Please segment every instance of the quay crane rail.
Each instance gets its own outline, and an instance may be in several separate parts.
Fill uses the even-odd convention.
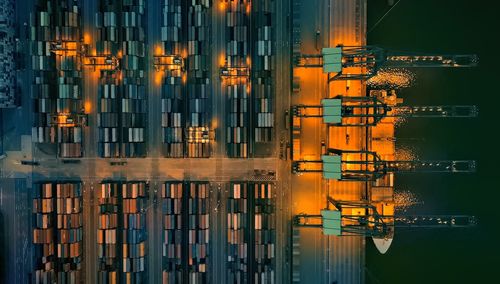
[[[292,113],[294,117],[315,118],[322,117],[325,123],[337,126],[373,126],[379,123],[385,117],[428,118],[469,118],[478,116],[478,107],[473,105],[415,106],[409,106],[389,105],[381,101],[376,97],[359,97],[337,96],[331,99],[323,99],[321,105],[299,105],[293,106]],[[353,121],[348,119],[351,118],[360,118],[360,121]]]
[[[323,48],[322,53],[310,55],[302,54],[295,57],[294,61],[296,67],[315,68],[323,68],[323,73],[337,73],[329,78],[329,82],[333,80],[366,80],[375,75],[379,69],[383,67],[401,68],[454,67],[473,67],[478,65],[478,55],[443,55],[435,54],[429,55],[406,52],[392,52],[376,46],[366,45],[368,46],[338,46],[334,48]],[[355,72],[343,73],[343,68],[361,67],[358,73]]]
[[[376,206],[366,201],[341,201],[335,200],[328,196],[327,198],[328,202],[326,209],[321,210],[321,214],[299,214],[294,216],[293,223],[296,226],[322,228],[325,235],[348,236],[360,236],[380,238],[388,237],[392,237],[395,228],[468,228],[476,225],[476,219],[474,216],[462,215],[380,215]],[[329,205],[333,205],[333,210],[329,209]],[[357,214],[352,214],[354,208]]]
[[[473,160],[402,160],[390,161],[382,160],[376,152],[360,150],[362,151],[348,150],[328,149],[327,155],[322,155],[322,160],[301,160],[292,162],[292,172],[295,174],[310,172],[323,173],[323,177],[327,179],[333,179],[347,181],[374,181],[390,173],[434,172],[453,173],[466,173],[475,172],[477,163]],[[351,155],[348,160],[347,155]]]

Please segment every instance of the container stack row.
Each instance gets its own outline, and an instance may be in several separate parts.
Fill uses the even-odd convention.
[[[248,75],[250,67],[250,47],[249,43],[250,33],[250,13],[251,5],[250,1],[244,0],[240,1],[231,1],[227,2],[225,20],[226,24],[225,33],[226,42],[225,61],[225,67],[230,70],[237,70],[228,72],[233,74],[236,73],[240,74],[245,73],[245,75],[226,78],[222,81],[224,92],[228,99],[227,104],[226,134],[227,152],[228,156],[232,158],[247,158],[249,145],[249,129],[250,123],[249,100],[251,83]],[[243,69],[248,70],[244,72],[239,72]]]
[[[247,279],[249,271],[248,258],[249,243],[250,237],[248,232],[249,228],[249,213],[248,208],[249,204],[248,197],[248,187],[246,183],[231,183],[227,203],[227,240],[228,244],[227,251],[227,273],[226,275],[228,283],[248,283]]]
[[[121,153],[120,147],[121,145],[121,118],[120,114],[121,106],[121,73],[116,70],[112,70],[96,68],[93,72],[99,77],[98,92],[98,109],[97,124],[99,128],[99,133],[98,152],[101,157],[110,158],[115,158],[120,157]],[[96,21],[97,33],[95,55],[104,57],[116,55],[120,49],[118,17],[119,17],[118,8],[118,4],[107,4],[103,1],[99,1],[101,9],[96,15]]]
[[[126,157],[146,157],[146,116],[147,104],[144,67],[145,61],[145,37],[142,25],[144,13],[144,0],[126,0],[109,2],[102,0],[100,4],[101,9],[96,16],[96,24],[98,28],[98,36],[95,53],[98,57],[107,58],[118,58],[119,68],[95,68],[94,72],[98,72],[99,77],[99,113],[98,117],[99,135],[99,152],[101,157],[111,158]]]
[[[188,212],[188,249],[187,253],[188,257],[188,279],[189,283],[209,283],[208,275],[209,263],[208,261],[209,247],[209,184],[201,182],[190,182],[189,187]]]
[[[211,32],[210,27],[211,19],[210,15],[211,1],[207,0],[193,0],[187,2],[188,8],[186,37],[187,39],[187,60],[186,64],[187,74],[187,110],[188,116],[186,121],[187,139],[186,143],[187,157],[198,158],[206,158],[210,157],[210,141],[209,137],[211,116],[210,112],[211,88],[211,74],[210,69],[211,51],[210,38]]]
[[[264,182],[247,183],[243,182],[234,182],[230,184],[230,189],[227,204],[227,268],[226,275],[228,283],[275,283],[275,217],[273,184]]]
[[[182,215],[183,209],[183,182],[167,182],[162,185],[162,190],[161,194],[162,198],[162,224],[163,229],[162,240],[162,275],[163,283],[182,283],[182,272],[183,268],[182,255],[183,239],[182,235],[183,223]]]
[[[165,157],[176,158],[180,158],[184,156],[184,126],[185,124],[183,94],[183,69],[179,66],[173,66],[157,70],[157,72],[163,72],[162,77],[161,95],[162,113],[163,153]],[[183,52],[183,32],[182,21],[185,16],[182,12],[182,1],[178,0],[167,0],[163,1],[162,12],[162,17],[161,38],[162,44],[159,51],[163,56],[182,56]]]
[[[36,143],[44,143],[57,144],[57,152],[59,157],[70,158],[75,158],[83,156],[82,141],[82,127],[87,123],[80,117],[85,117],[82,100],[81,81],[82,76],[80,46],[81,33],[80,28],[80,8],[72,1],[56,0],[58,1],[40,1],[30,19],[30,50],[33,74],[32,94],[34,101],[34,118],[32,132],[32,140]]]
[[[97,239],[97,252],[98,264],[97,273],[98,283],[108,284],[109,283],[118,283],[118,273],[120,275],[121,251],[118,246],[120,237],[119,226],[119,221],[121,221],[119,207],[119,196],[120,188],[118,183],[104,183],[100,185],[100,189],[96,192],[98,204]]]
[[[272,12],[274,1],[270,0],[253,1],[253,30],[254,44],[252,65],[253,71],[252,86],[253,96],[253,136],[255,143],[260,143],[271,142],[272,138],[272,130],[274,126],[273,93],[273,47]]]
[[[13,0],[5,0],[1,2],[2,4],[2,9],[0,9],[0,18],[2,19],[2,23],[0,26],[0,31],[3,35],[0,39],[0,45],[3,49],[0,53],[0,70],[4,70],[0,75],[0,108],[11,108],[15,107],[17,102],[15,97],[16,93],[16,60],[19,67],[23,68],[20,63],[24,62],[20,55],[16,55],[16,47],[14,38],[15,34],[16,17]]]
[[[254,239],[254,262],[253,266],[254,280],[255,283],[275,283],[275,214],[274,195],[273,184],[269,183],[253,183],[254,205]]]
[[[98,149],[101,157],[109,158],[120,157],[120,117],[119,107],[120,103],[119,92],[120,94],[120,85],[118,73],[111,73],[104,70],[99,82],[98,90],[99,102],[99,111],[98,116],[99,136]]]
[[[74,183],[43,183],[35,185],[35,189],[33,203],[33,242],[35,247],[34,256],[34,270],[32,276],[33,283],[78,283],[82,282],[81,276],[82,270],[82,246],[83,232],[82,228],[83,224],[82,209],[82,192],[81,183],[76,182]]]
[[[98,269],[98,283],[143,283],[147,282],[147,257],[146,253],[147,249],[146,216],[148,193],[148,183],[140,181],[131,181],[129,182],[102,182],[96,194],[98,194],[98,214],[97,247]]]
[[[163,253],[162,270],[163,283],[209,283],[209,229],[209,184],[206,182],[166,182],[162,187],[163,221],[163,245],[162,249]]]
[[[145,59],[145,36],[143,26],[145,4],[143,0],[122,0],[121,27],[121,35],[122,45],[121,52],[123,56],[121,62],[123,78],[121,107],[122,123],[121,127],[122,135],[122,157],[146,157],[146,119],[147,115],[146,78],[144,69]]]
[[[146,214],[148,195],[148,185],[144,182],[127,182],[122,185],[121,200],[123,216],[122,243],[122,270],[123,274],[122,279],[125,283],[145,283],[147,279],[146,269],[147,265],[146,260],[146,243],[147,239],[146,226]]]

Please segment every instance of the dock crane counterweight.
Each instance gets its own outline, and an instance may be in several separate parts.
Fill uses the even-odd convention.
[[[472,67],[477,66],[478,60],[477,55],[443,55],[435,54],[429,55],[406,52],[396,52],[386,50],[380,47],[368,45],[369,46],[340,46],[333,48],[323,48],[322,54],[307,55],[303,54],[295,57],[295,66],[309,68],[318,68],[323,67],[324,73],[336,73],[332,76],[329,76],[329,81],[336,80],[366,80],[375,75],[380,68],[385,67],[399,68],[444,67]],[[362,67],[358,72],[343,72],[343,68]]]

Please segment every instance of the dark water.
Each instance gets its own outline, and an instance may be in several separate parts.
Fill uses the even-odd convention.
[[[425,205],[415,207],[415,211],[430,214],[468,214],[477,216],[479,224],[473,229],[402,231],[397,232],[392,246],[386,255],[380,255],[370,241],[367,250],[367,283],[500,283],[500,261],[499,230],[500,186],[497,179],[500,175],[498,140],[500,107],[499,77],[500,71],[499,49],[496,43],[500,37],[500,1],[430,0],[401,0],[383,22],[368,35],[368,44],[377,44],[391,49],[449,53],[477,53],[480,58],[480,66],[472,69],[434,69],[418,70],[416,84],[400,93],[408,104],[477,104],[481,110],[477,119],[422,120],[413,119],[397,130],[397,137],[422,137],[423,141],[404,141],[400,145],[414,147],[420,158],[429,159],[476,159],[478,163],[478,172],[474,174],[450,175],[428,174],[397,176],[396,188],[412,190]],[[386,0],[369,0],[368,30],[387,9]]]

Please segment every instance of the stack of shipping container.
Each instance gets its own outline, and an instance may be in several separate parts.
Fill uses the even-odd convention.
[[[188,236],[188,263],[189,283],[209,283],[208,272],[209,265],[208,261],[209,241],[209,184],[202,182],[192,182],[189,184],[188,217],[188,223],[189,227]]]
[[[14,39],[16,35],[16,13],[14,4],[15,0],[2,0],[0,3],[1,8],[0,11],[0,17],[2,20],[0,24],[0,32],[2,33],[2,37],[0,37],[0,45],[2,49],[0,53],[0,70],[4,71],[0,75],[0,109],[5,108],[12,108],[16,106],[16,87],[17,79],[16,64],[19,68],[23,68],[24,59],[20,54],[16,54],[16,43]]]
[[[35,196],[33,200],[33,224],[34,228],[33,233],[33,242],[35,246],[35,256],[33,278],[33,283],[78,283],[82,282],[81,276],[82,266],[82,245],[83,233],[82,228],[83,224],[82,209],[82,192],[80,183],[43,183],[35,185]]]
[[[99,150],[101,157],[109,158],[116,157],[120,157],[119,117],[119,99],[120,87],[116,72],[101,76],[100,83],[98,88],[99,102],[98,124],[99,128]]]
[[[233,182],[230,186],[227,209],[227,222],[228,238],[227,259],[228,263],[227,268],[227,283],[275,283],[275,221],[273,184],[265,182],[246,183],[242,182]]]
[[[80,28],[80,10],[74,1],[59,0],[55,1],[39,1],[35,12],[31,15],[30,26],[30,47],[33,73],[34,77],[32,91],[34,102],[34,124],[32,130],[33,141],[37,143],[58,143],[57,151],[59,157],[77,158],[83,156],[82,145],[82,123],[75,123],[77,115],[83,115],[83,108],[81,86],[81,55],[79,51],[81,35]]]
[[[254,44],[252,65],[253,71],[252,85],[253,97],[253,135],[254,143],[271,142],[272,138],[272,130],[274,125],[273,96],[273,56],[272,12],[274,1],[270,0],[258,0],[252,2],[253,8],[253,12],[252,16],[253,22],[253,37],[255,40]]]
[[[119,72],[114,70],[98,69],[93,72],[99,72],[98,100],[98,115],[97,124],[99,128],[99,137],[98,150],[101,157],[120,157],[120,145],[121,141],[120,122],[121,76]],[[120,48],[119,36],[118,34],[119,26],[117,23],[119,14],[117,10],[118,5],[107,5],[101,1],[101,9],[96,15],[96,24],[98,33],[98,37],[96,43],[96,55],[101,56],[109,56],[117,53]]]
[[[119,207],[122,207],[118,204],[120,189],[119,184],[115,183],[103,183],[100,188],[96,193],[98,196],[98,210],[97,247],[98,267],[97,273],[98,283],[109,284],[118,283],[117,274],[119,274],[120,269],[121,251],[118,247],[118,239],[120,238],[119,225],[119,221],[121,221]]]
[[[249,112],[250,79],[248,75],[232,78],[226,78],[222,83],[225,90],[225,94],[228,98],[228,108],[226,140],[228,156],[234,158],[248,158],[249,136]],[[249,33],[250,27],[249,13],[250,9],[250,1],[243,0],[241,1],[229,1],[226,10],[226,55],[225,62],[226,68],[243,68],[250,69]]]
[[[163,258],[162,269],[163,283],[209,283],[209,275],[208,271],[209,265],[209,185],[207,182],[167,182],[162,186],[163,210]]]
[[[210,128],[210,101],[211,97],[210,93],[211,85],[210,78],[211,74],[210,69],[211,52],[210,43],[210,25],[211,21],[210,4],[211,0],[192,0],[187,3],[188,7],[187,24],[187,73],[187,91],[188,103],[187,107],[189,115],[186,122],[187,134],[187,157],[208,158],[210,155],[210,143],[209,139],[199,139],[200,133],[207,133]]]
[[[163,76],[161,93],[162,99],[162,121],[164,150],[163,151],[165,157],[180,158],[184,156],[184,123],[183,84],[183,71],[179,68],[167,68],[163,71]],[[183,27],[182,29],[183,16],[182,9],[181,0],[165,0],[162,9],[162,19],[161,36],[162,44],[161,48],[162,55],[173,56],[181,56],[183,52],[182,37]]]
[[[183,184],[182,182],[165,182],[162,187],[162,217],[163,229],[162,258],[162,279],[164,284],[171,283],[182,283],[182,255],[183,239],[182,234],[183,222],[182,218]]]
[[[142,157],[146,156],[146,149],[145,138],[147,101],[145,84],[146,78],[144,69],[145,59],[145,36],[143,27],[144,7],[144,0],[122,0],[121,26],[122,54],[123,52],[122,65],[123,80],[121,105],[122,157]]]
[[[144,182],[128,182],[122,184],[122,200],[121,200],[123,216],[122,245],[122,280],[126,283],[145,283],[147,279],[146,269],[147,265],[146,260],[146,243],[147,239],[146,226],[146,213],[148,194],[148,185]]]
[[[254,238],[254,261],[253,265],[254,283],[275,283],[275,210],[273,190],[273,184],[261,182],[253,184],[254,206]]]
[[[249,241],[248,224],[249,213],[248,210],[248,188],[246,183],[231,183],[227,204],[227,240],[228,244],[227,253],[227,283],[248,283],[247,280],[249,271],[248,260]]]
[[[103,182],[98,193],[98,229],[97,231],[98,283],[147,283],[147,271],[146,254],[147,248],[146,215],[148,195],[148,183],[140,181],[132,181],[130,182]]]
[[[145,56],[144,31],[142,25],[144,10],[144,0],[126,0],[109,2],[102,0],[100,6],[101,10],[97,14],[96,21],[99,37],[96,46],[96,54],[100,56],[115,56],[120,59],[121,70],[100,70],[99,103],[99,116],[98,121],[100,137],[99,149],[101,157],[146,157],[146,147],[145,138],[147,100],[146,95],[144,66]]]

